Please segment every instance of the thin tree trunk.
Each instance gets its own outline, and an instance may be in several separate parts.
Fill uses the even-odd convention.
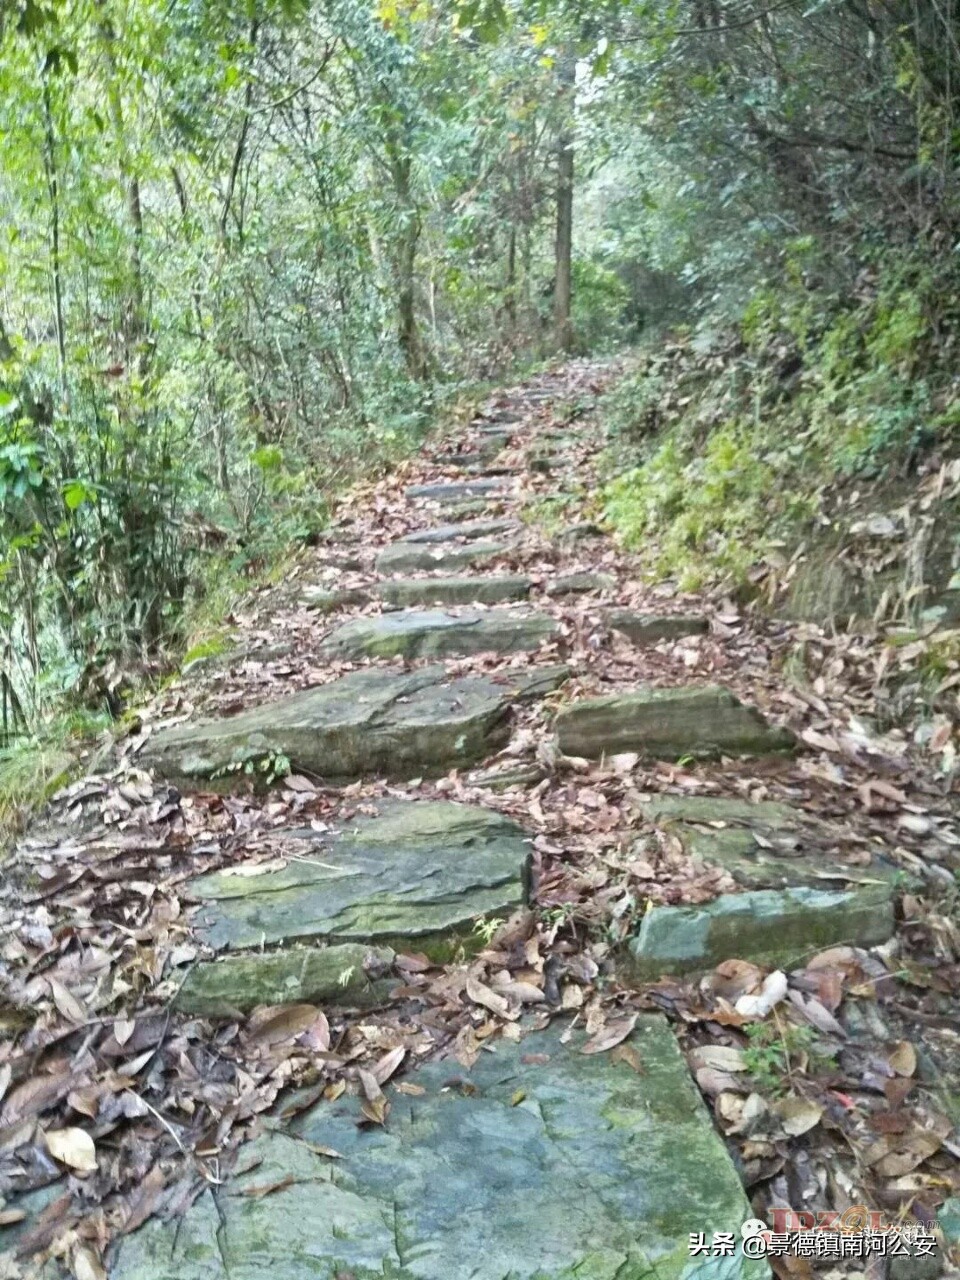
[[[66,361],[66,349],[60,233],[60,203],[59,178],[56,160],[55,135],[49,85],[45,80],[43,90],[45,125],[45,140],[44,159],[51,209],[51,255],[54,302],[54,316],[58,355],[58,366],[61,394],[65,402],[68,398],[68,387]]]
[[[574,164],[573,107],[574,102],[575,62],[569,55],[563,62],[560,73],[563,120],[557,143],[557,175],[554,316],[555,340],[560,350],[568,352],[574,347],[574,336],[571,314],[572,294],[572,260]]]

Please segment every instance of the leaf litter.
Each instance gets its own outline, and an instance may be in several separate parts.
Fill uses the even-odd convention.
[[[402,496],[407,484],[454,477],[441,449],[470,446],[473,427],[457,428],[435,451],[344,497],[327,538],[298,556],[279,586],[255,590],[231,618],[237,652],[167,687],[93,773],[58,794],[47,817],[22,839],[1,887],[0,1223],[15,1234],[2,1275],[28,1276],[51,1258],[76,1277],[102,1276],[111,1241],[158,1215],[178,1216],[207,1185],[221,1186],[246,1139],[311,1105],[352,1092],[360,1098],[362,1124],[390,1126],[385,1084],[416,1096],[416,1063],[438,1056],[452,1061],[449,1087],[470,1093],[469,1068],[496,1037],[519,1038],[555,1019],[587,1036],[582,1052],[608,1054],[623,1069],[643,1074],[643,1057],[628,1039],[641,1010],[661,1010],[671,1019],[761,1217],[775,1204],[837,1210],[865,1202],[927,1223],[958,1189],[956,1083],[960,934],[951,886],[960,862],[952,801],[957,679],[945,683],[952,711],[880,734],[870,721],[879,683],[923,655],[890,651],[883,635],[827,634],[808,625],[773,624],[719,595],[705,601],[665,585],[646,587],[630,553],[591,532],[568,540],[564,528],[597,528],[599,425],[578,412],[576,430],[554,434],[572,406],[592,404],[617,367],[575,361],[499,402],[521,409],[515,464],[552,440],[559,471],[522,470],[512,483],[520,500],[552,511],[563,488],[559,537],[530,521],[498,565],[533,576],[539,604],[561,622],[562,640],[531,657],[478,656],[449,662],[451,672],[500,674],[562,659],[574,668],[571,684],[539,705],[518,708],[501,766],[525,765],[527,780],[493,788],[480,770],[397,786],[369,780],[337,789],[303,773],[283,778],[269,794],[182,794],[139,769],[136,754],[155,726],[250,704],[331,680],[351,667],[312,659],[332,620],[302,605],[306,585],[367,586],[377,548],[423,522]],[[189,966],[205,954],[193,938],[188,881],[209,869],[253,876],[309,854],[283,832],[293,822],[322,832],[396,794],[487,804],[531,829],[537,902],[496,928],[478,956],[441,968],[414,954],[398,957],[394,1001],[371,1011],[295,1004],[213,1021],[174,1012],[171,1002]],[[695,982],[665,978],[638,992],[618,984],[613,955],[649,904],[700,903],[734,887],[725,873],[694,862],[676,837],[644,819],[644,801],[660,793],[780,800],[830,821],[829,854],[853,864],[879,850],[921,886],[903,895],[897,939],[872,951],[835,947],[787,973],[732,959]],[[693,681],[721,681],[796,731],[808,749],[794,760],[701,764],[650,762],[628,753],[597,762],[562,757],[549,730],[551,710],[572,696]],[[603,621],[610,602],[649,609],[713,609],[711,632],[638,650]],[[558,573],[611,574],[618,585],[570,598],[543,592]],[[782,662],[800,644],[813,677],[806,685],[787,684]],[[264,1197],[283,1188],[279,1181],[249,1190]]]

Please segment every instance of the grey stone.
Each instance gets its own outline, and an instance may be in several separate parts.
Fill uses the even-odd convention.
[[[497,518],[486,520],[473,520],[447,524],[407,534],[402,540],[403,544],[444,543],[462,539],[469,540],[493,538],[501,534],[519,532],[523,527],[520,521],[510,518]]]
[[[655,758],[673,759],[682,756],[709,758],[720,754],[761,755],[792,749],[795,738],[787,730],[771,727],[756,709],[742,704],[730,691],[716,686],[657,689],[648,688],[575,702],[559,711],[556,721],[560,749],[568,756],[591,757],[635,750]]]
[[[606,573],[585,571],[571,573],[559,576],[546,586],[546,593],[551,596],[557,596],[587,593],[597,591],[613,590],[616,586],[616,580],[614,576]]]
[[[346,660],[358,660],[364,658],[434,658],[490,652],[508,654],[536,650],[543,642],[556,639],[560,633],[559,625],[550,615],[509,609],[492,609],[487,611],[461,610],[455,613],[436,610],[408,610],[355,618],[336,628],[320,645],[321,654]]]
[[[835,853],[844,844],[843,833],[815,816],[778,802],[752,802],[726,796],[660,796],[643,805],[644,816],[676,834],[691,858],[726,869],[745,889],[772,889],[805,886],[826,888],[832,885],[892,883],[902,874],[894,864],[874,857],[867,865],[844,864]]]
[[[190,969],[174,1001],[175,1007],[183,1012],[204,1016],[231,1016],[235,1013],[245,1013],[259,1005],[312,1002],[354,1006],[368,1004],[384,996],[389,985],[382,977],[394,961],[394,952],[387,948],[371,948],[353,942],[322,948],[295,948],[267,953],[229,955],[216,960],[200,962]]]
[[[636,645],[647,645],[688,636],[702,634],[708,630],[708,622],[704,616],[691,614],[661,615],[638,612],[628,609],[614,609],[606,614],[607,623],[613,629],[623,633]]]
[[[742,1258],[690,1258],[689,1233],[734,1232],[752,1213],[722,1140],[717,1136],[669,1028],[659,1015],[642,1015],[629,1042],[644,1066],[641,1073],[607,1055],[582,1055],[579,1031],[564,1046],[560,1026],[528,1035],[517,1045],[498,1039],[469,1071],[448,1060],[423,1064],[411,1078],[425,1092],[411,1097],[391,1083],[384,1088],[391,1107],[385,1126],[361,1126],[357,1096],[318,1105],[296,1120],[293,1133],[266,1133],[243,1150],[239,1172],[203,1195],[174,1222],[153,1221],[120,1241],[110,1280],[259,1280],[272,1275],[285,1280],[375,1280],[740,1280],[768,1280],[767,1264]],[[250,1194],[276,1183],[273,1195]]]
[[[496,767],[472,772],[468,777],[468,785],[485,788],[497,792],[505,791],[514,787],[532,785],[541,781],[547,775],[544,766],[538,763],[517,763],[504,767]]]
[[[473,516],[481,514],[491,515],[504,510],[505,503],[503,498],[491,497],[486,499],[479,498],[453,502],[448,505],[448,512],[451,517],[458,520],[462,517]]]
[[[507,491],[501,481],[479,479],[470,481],[440,482],[411,486],[406,489],[406,497],[411,500],[422,499],[445,503],[490,496],[501,495]]]
[[[532,586],[532,579],[523,575],[493,575],[481,577],[398,578],[385,581],[378,585],[377,594],[387,604],[397,607],[434,604],[461,605],[474,603],[493,604],[527,598]]]
[[[414,946],[440,960],[449,959],[458,944],[473,937],[473,926],[480,918],[505,916],[524,904],[530,851],[524,831],[514,821],[490,810],[442,801],[396,801],[384,804],[378,817],[362,817],[331,839],[309,831],[287,833],[309,841],[308,852],[282,869],[252,876],[219,872],[191,881],[188,891],[203,902],[196,935],[216,950],[291,944],[296,941],[348,942],[397,948]]]
[[[574,524],[560,531],[557,536],[557,541],[563,544],[571,544],[588,539],[605,536],[602,528],[593,522],[583,521]]]
[[[294,651],[294,646],[290,643],[280,643],[270,645],[230,647],[220,652],[197,657],[184,665],[180,674],[185,678],[194,678],[235,669],[246,663],[264,664],[282,660],[290,656]]]
[[[381,670],[354,672],[324,685],[227,717],[200,720],[156,731],[144,747],[142,762],[170,780],[236,782],[277,754],[288,757],[293,769],[333,779],[351,779],[382,774],[396,779],[470,766],[504,745],[509,733],[506,719],[511,703],[524,696],[542,677],[512,672],[502,683],[487,677],[449,677],[443,668],[437,666],[410,673]]]
[[[706,905],[684,907],[658,906],[647,912],[628,947],[628,971],[635,979],[653,979],[663,974],[682,974],[710,969],[731,958],[772,966],[789,966],[801,963],[823,948],[843,944],[867,947],[887,941],[893,932],[894,918],[890,886],[883,885],[842,891],[799,887],[782,891],[758,890],[721,896]]]
[[[325,614],[349,607],[360,607],[371,602],[372,597],[369,591],[363,588],[334,588],[310,587],[305,590],[302,597],[302,604],[308,609]]]
[[[441,570],[449,571],[481,565],[505,554],[509,549],[506,543],[484,540],[478,540],[467,544],[446,543],[438,544],[425,544],[402,541],[392,544],[381,551],[376,561],[377,570],[383,574]]]

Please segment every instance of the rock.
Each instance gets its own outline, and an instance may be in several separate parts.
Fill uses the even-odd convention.
[[[583,521],[574,524],[560,531],[557,537],[557,541],[562,544],[574,544],[579,541],[605,536],[602,528],[593,522]]]
[[[450,678],[441,666],[410,673],[380,670],[351,673],[327,684],[227,717],[200,720],[156,731],[143,748],[142,762],[170,780],[238,782],[274,755],[286,756],[295,772],[304,770],[331,779],[353,779],[381,774],[398,779],[468,767],[504,745],[510,733],[505,719],[512,702],[528,694],[541,677],[517,672],[501,684],[488,677]]]
[[[411,500],[422,499],[442,503],[446,503],[505,494],[507,491],[501,481],[492,479],[488,480],[480,479],[468,481],[440,482],[410,486],[406,490],[406,497]]]
[[[379,554],[376,564],[378,572],[385,574],[408,572],[443,570],[448,571],[481,565],[506,553],[510,549],[506,543],[482,540],[466,544],[423,544],[401,541],[388,546]]]
[[[231,955],[214,961],[201,962],[190,970],[174,1001],[174,1006],[183,1012],[202,1016],[225,1017],[248,1012],[256,1006],[306,1002],[355,1006],[372,1003],[384,997],[390,984],[381,978],[394,962],[394,952],[385,948],[373,948],[353,943],[320,948],[295,948],[269,953]]]
[[[443,801],[397,801],[384,803],[377,817],[361,817],[333,838],[316,835],[311,829],[285,832],[287,838],[308,841],[304,858],[260,875],[237,874],[235,868],[190,881],[189,893],[203,902],[196,934],[216,950],[285,945],[298,941],[345,942],[427,951],[437,960],[449,959],[459,944],[472,939],[477,920],[508,915],[525,903],[530,849],[525,832],[512,820],[489,810]]]
[[[638,612],[628,609],[614,609],[607,612],[606,621],[611,628],[624,634],[636,645],[648,645],[692,635],[704,634],[709,628],[705,616],[692,614],[660,615]]]
[[[533,580],[523,575],[495,575],[480,577],[457,577],[393,579],[378,584],[377,593],[383,602],[396,607],[436,604],[461,605],[475,603],[492,604],[525,599],[531,590]]]
[[[349,607],[361,607],[371,602],[372,597],[369,591],[363,588],[334,588],[310,587],[305,590],[302,597],[302,603],[305,608],[325,614]]]
[[[411,1280],[681,1280],[765,1280],[768,1264],[734,1257],[690,1260],[689,1233],[734,1232],[753,1215],[732,1162],[716,1133],[665,1019],[643,1014],[628,1043],[642,1071],[608,1054],[582,1055],[583,1034],[578,1031],[563,1045],[559,1026],[527,1035],[520,1044],[492,1038],[470,1069],[448,1059],[424,1064],[406,1079],[423,1091],[412,1097],[390,1082],[383,1088],[391,1107],[384,1127],[361,1124],[360,1097],[347,1095],[315,1106],[294,1121],[292,1133],[267,1132],[245,1147],[238,1169],[169,1223],[155,1217],[136,1233],[121,1237],[110,1280],[259,1280],[272,1274],[285,1280],[388,1277]]]
[[[593,758],[635,750],[654,758],[671,759],[686,756],[709,758],[722,754],[739,755],[761,755],[792,749],[795,741],[790,731],[770,726],[755,708],[745,706],[728,690],[715,686],[656,689],[648,688],[575,702],[562,709],[555,720],[561,751],[568,756]]]
[[[498,792],[506,791],[514,787],[532,785],[541,781],[547,775],[544,766],[538,763],[524,763],[520,762],[502,767],[494,767],[469,773],[467,780],[468,785],[485,788]]]
[[[685,907],[659,906],[647,911],[634,938],[628,943],[628,970],[635,979],[646,980],[665,974],[680,974],[708,970],[729,959],[740,959],[775,968],[800,964],[819,950],[841,944],[867,947],[887,941],[893,932],[894,918],[890,886],[884,885],[843,891],[800,887],[781,891],[763,890],[724,895],[705,905]]]
[[[459,520],[463,517],[474,516],[481,513],[489,515],[503,511],[505,504],[503,499],[492,497],[486,499],[480,498],[453,502],[448,505],[448,513],[454,519]]]
[[[220,652],[196,657],[184,665],[180,673],[183,678],[194,678],[227,671],[249,663],[264,664],[282,660],[291,656],[295,650],[291,643],[279,643],[270,645],[252,645],[244,647],[230,647]]]
[[[843,864],[836,851],[845,846],[844,834],[813,815],[776,802],[755,803],[725,796],[659,796],[642,806],[644,816],[678,836],[686,852],[698,861],[725,868],[745,889],[772,889],[805,886],[823,888],[854,884],[892,883],[902,874],[894,864],[874,858],[868,865]]]
[[[486,520],[472,520],[448,524],[407,534],[402,540],[403,544],[442,543],[463,539],[469,540],[494,538],[502,534],[519,532],[524,527],[520,521],[510,518],[497,518]]]
[[[456,612],[408,610],[355,618],[336,628],[321,644],[320,651],[326,656],[352,661],[364,658],[434,658],[490,652],[505,654],[533,651],[546,641],[556,640],[560,634],[559,624],[550,615],[506,609],[492,609],[487,611],[463,610]]]
[[[550,596],[558,596],[587,593],[597,591],[613,590],[616,586],[616,580],[614,576],[606,573],[598,572],[575,572],[559,576],[546,586],[546,594]]]

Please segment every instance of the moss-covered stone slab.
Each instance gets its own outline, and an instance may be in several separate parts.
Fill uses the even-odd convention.
[[[566,755],[591,758],[633,750],[655,758],[672,759],[683,756],[710,758],[723,754],[748,756],[763,755],[790,750],[796,742],[788,730],[770,726],[758,710],[742,703],[728,690],[715,686],[659,689],[648,688],[578,701],[561,710],[555,721],[560,748]]]
[[[655,907],[645,914],[637,932],[628,945],[627,971],[637,980],[652,980],[663,974],[682,974],[707,970],[731,958],[777,967],[800,964],[823,948],[844,944],[866,947],[883,943],[892,935],[894,924],[892,893],[889,884],[845,890],[800,887],[781,891],[759,890],[721,896],[706,905],[683,907]]]
[[[143,749],[142,762],[163,777],[183,783],[216,782],[224,786],[269,772],[270,760],[279,755],[289,760],[292,768],[336,781],[381,775],[399,779],[473,765],[504,745],[510,733],[506,720],[511,704],[528,693],[532,678],[521,672],[499,681],[489,677],[449,677],[442,667],[433,666],[413,673],[379,670],[355,672],[324,685],[234,715],[194,721],[155,732]]]
[[[521,522],[511,518],[502,517],[487,520],[477,519],[445,524],[407,534],[402,541],[406,544],[427,544],[451,542],[459,539],[470,540],[495,538],[504,534],[519,532],[523,527]]]
[[[669,1028],[658,1015],[644,1015],[628,1042],[643,1065],[641,1073],[609,1054],[584,1055],[579,1031],[562,1045],[560,1027],[527,1035],[518,1045],[499,1040],[468,1070],[449,1060],[426,1064],[409,1078],[424,1092],[411,1096],[388,1083],[389,1114],[385,1126],[361,1126],[358,1097],[320,1104],[297,1119],[293,1133],[270,1132],[243,1150],[237,1175],[208,1190],[175,1222],[153,1221],[119,1243],[110,1280],[261,1280],[268,1275],[294,1280],[579,1280],[769,1280],[767,1264],[742,1258],[689,1257],[690,1233],[732,1232],[739,1245],[739,1224],[754,1216],[723,1144],[715,1132]],[[254,1193],[273,1184],[280,1188],[268,1196]]]
[[[388,948],[373,948],[354,943],[318,948],[297,947],[268,953],[236,954],[196,964],[188,973],[174,1001],[175,1007],[184,1012],[200,1016],[227,1017],[248,1012],[257,1006],[305,1002],[354,1006],[370,1004],[386,996],[390,983],[386,976],[394,959],[394,952]]]
[[[439,571],[449,571],[482,565],[506,553],[510,549],[506,543],[489,540],[480,540],[464,544],[451,543],[425,544],[402,540],[385,548],[377,557],[376,568],[382,574]]]
[[[606,620],[611,628],[626,635],[634,644],[642,646],[704,633],[708,630],[708,621],[704,616],[693,614],[668,614],[662,615],[622,608],[607,611]]]
[[[363,588],[335,588],[309,587],[303,592],[302,603],[307,609],[324,614],[331,613],[343,608],[361,607],[371,602],[372,598],[370,591]]]
[[[893,883],[901,873],[894,864],[874,856],[866,865],[843,862],[844,834],[813,815],[779,802],[752,802],[732,797],[667,795],[656,797],[642,806],[644,817],[677,835],[687,853],[697,861],[726,869],[741,886],[752,889],[774,889],[802,886],[826,888],[855,884]],[[855,853],[862,853],[862,846],[856,846]]]
[[[458,943],[473,937],[477,920],[507,915],[525,903],[530,848],[524,831],[514,821],[492,811],[445,801],[397,801],[383,805],[377,817],[361,817],[332,837],[309,831],[290,831],[290,838],[309,841],[308,852],[283,868],[252,876],[225,870],[190,882],[189,893],[204,902],[195,933],[218,951],[290,944],[297,941],[350,942],[366,945],[426,949],[438,959],[448,958]]]
[[[526,599],[532,587],[532,579],[524,575],[491,575],[487,576],[459,576],[424,578],[398,578],[385,581],[377,585],[377,594],[384,603],[396,607],[437,604],[447,605],[494,604]]]
[[[350,661],[365,658],[431,658],[492,652],[507,654],[534,651],[544,642],[558,639],[560,632],[559,624],[550,615],[507,609],[491,609],[486,611],[468,610],[449,612],[434,610],[409,610],[353,619],[336,628],[321,644],[321,652],[328,656]]]
[[[467,481],[438,482],[411,486],[406,489],[405,494],[408,499],[413,500],[421,499],[443,504],[452,502],[501,495],[507,491],[501,479],[479,479]]]
[[[616,580],[613,575],[601,572],[584,571],[561,575],[548,583],[546,587],[546,593],[551,596],[559,596],[581,594],[611,590],[616,587]]]

